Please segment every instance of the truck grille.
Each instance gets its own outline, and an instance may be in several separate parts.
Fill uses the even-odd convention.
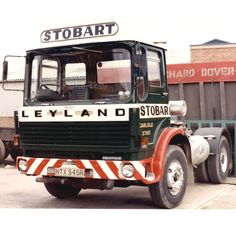
[[[130,137],[130,127],[129,122],[46,122],[20,122],[20,134],[21,144],[23,147],[28,146],[32,146],[36,145],[43,146],[58,146],[62,147],[64,146],[83,147],[87,146],[96,147],[129,147]]]

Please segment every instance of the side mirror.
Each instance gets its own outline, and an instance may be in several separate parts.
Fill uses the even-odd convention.
[[[7,80],[8,70],[8,61],[4,61],[3,63],[3,67],[2,80],[5,81]]]
[[[12,82],[17,81],[15,80],[23,79],[24,77],[25,59],[25,57],[12,55],[6,55],[3,62],[2,81],[2,88],[6,91],[23,91],[23,89],[15,89],[14,85],[12,88]],[[23,83],[19,83],[19,88],[23,87],[21,84]]]

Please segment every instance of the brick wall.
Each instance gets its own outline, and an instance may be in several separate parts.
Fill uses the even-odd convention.
[[[0,128],[5,127],[13,128],[14,126],[14,118],[12,117],[0,117]]]
[[[228,44],[230,45],[226,45],[202,46],[190,46],[191,57],[191,61],[192,63],[201,62],[205,62],[224,61],[235,61],[236,59],[236,44]]]

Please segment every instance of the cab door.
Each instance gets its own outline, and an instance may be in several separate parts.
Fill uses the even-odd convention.
[[[145,45],[142,50],[140,50],[142,54],[146,54],[146,74],[141,78],[137,78],[137,100],[139,104],[140,120],[140,133],[141,137],[147,137],[149,145],[155,144],[159,134],[161,133],[161,129],[169,126],[170,122],[170,118],[168,92],[166,73],[164,49],[149,46]]]
[[[168,95],[167,82],[165,64],[165,57],[163,51],[164,50],[160,50],[151,48],[147,48],[146,50],[147,66],[147,84],[148,92],[146,102],[150,103],[159,104],[168,104]]]

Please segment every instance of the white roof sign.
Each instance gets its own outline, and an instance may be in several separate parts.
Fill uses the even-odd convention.
[[[40,38],[42,43],[58,42],[61,41],[74,40],[90,38],[101,37],[111,36],[115,35],[119,31],[119,27],[117,23],[113,22],[109,22],[105,23],[100,23],[85,25],[76,26],[60,28],[47,30],[43,31]]]

